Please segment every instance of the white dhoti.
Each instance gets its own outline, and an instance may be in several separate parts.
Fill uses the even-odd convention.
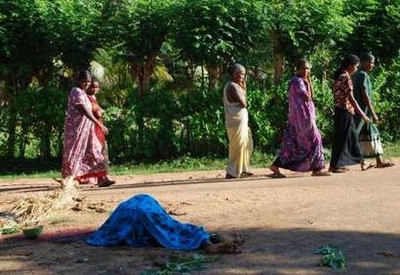
[[[227,127],[227,132],[229,140],[229,153],[228,164],[226,170],[228,174],[235,177],[239,177],[244,172],[250,172],[250,158],[253,149],[253,145],[251,131],[248,126],[242,127]]]
[[[253,143],[251,131],[248,125],[248,112],[246,108],[243,108],[238,102],[231,103],[227,101],[225,90],[223,99],[225,111],[225,122],[229,143],[229,151],[228,164],[226,169],[226,173],[234,177],[240,177],[241,174],[250,172],[250,159],[253,149]]]

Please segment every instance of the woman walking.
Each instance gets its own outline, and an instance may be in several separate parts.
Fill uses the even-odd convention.
[[[346,166],[361,163],[361,170],[365,170],[372,167],[371,165],[366,165],[363,158],[360,147],[354,119],[355,112],[357,112],[365,123],[369,124],[370,120],[359,106],[353,95],[353,84],[350,76],[357,70],[360,60],[356,55],[351,54],[344,58],[341,62],[340,66],[334,75],[333,94],[334,92],[334,135],[331,160],[329,170],[334,173],[342,173],[347,171]]]
[[[372,54],[368,53],[361,57],[361,69],[353,75],[354,91],[354,96],[363,112],[374,122],[366,125],[359,115],[355,115],[355,121],[357,128],[357,132],[359,136],[360,147],[364,157],[375,157],[376,161],[376,168],[383,168],[393,166],[393,163],[384,161],[382,155],[384,154],[379,131],[375,124],[379,122],[379,120],[374,108],[373,99],[373,91],[369,75],[369,72],[375,67],[375,58]]]
[[[73,88],[69,93],[67,114],[64,127],[64,145],[62,165],[62,177],[64,178],[72,176],[73,178],[81,183],[86,183],[95,184],[94,179],[101,179],[98,183],[98,187],[105,187],[115,183],[115,182],[107,179],[106,163],[106,159],[102,153],[102,146],[101,142],[97,136],[95,130],[96,124],[104,134],[108,134],[108,130],[93,114],[92,105],[86,92],[91,83],[91,74],[87,71],[80,71],[78,75],[78,86]]]
[[[330,175],[328,172],[324,171],[325,165],[322,141],[321,135],[316,124],[316,117],[315,108],[313,100],[313,95],[312,84],[310,78],[310,63],[305,59],[301,59],[296,66],[297,72],[295,76],[289,81],[289,104],[288,121],[283,138],[282,147],[277,157],[273,163],[269,168],[273,173],[272,178],[286,177],[281,173],[279,168],[282,168],[294,171],[303,172],[312,171],[312,176],[326,176]]]

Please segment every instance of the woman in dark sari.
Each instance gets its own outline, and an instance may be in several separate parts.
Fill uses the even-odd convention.
[[[353,95],[353,84],[350,76],[357,70],[360,61],[357,56],[351,54],[343,59],[340,66],[334,75],[333,94],[334,92],[334,135],[330,165],[330,171],[334,173],[342,173],[347,171],[346,166],[361,163],[361,170],[365,170],[371,167],[370,165],[367,166],[362,155],[359,143],[354,120],[355,111],[368,125],[370,120],[359,106]]]

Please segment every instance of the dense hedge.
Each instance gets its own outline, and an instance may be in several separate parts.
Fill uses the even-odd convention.
[[[161,88],[150,92],[144,99],[132,92],[129,100],[123,108],[112,106],[106,108],[105,122],[110,130],[108,141],[110,158],[114,162],[148,162],[171,159],[183,156],[195,156],[224,157],[227,151],[227,139],[224,123],[224,117],[222,101],[222,89],[210,91],[202,86],[182,91]],[[67,98],[67,92],[52,88],[45,89],[31,89],[16,97],[16,117],[18,121],[17,144],[18,156],[49,158],[60,157],[62,150],[62,138]],[[249,79],[248,93],[250,124],[253,134],[255,149],[266,153],[273,152],[279,145],[281,132],[286,123],[287,109],[287,81],[283,81],[281,85],[268,89],[258,87]],[[377,111],[381,119],[379,126],[385,141],[397,140],[400,136],[398,113],[399,115],[400,98],[399,94],[400,86],[396,80],[400,70],[384,71],[378,69],[372,77],[377,88],[376,95]],[[333,109],[332,94],[329,82],[314,79],[314,99],[317,109],[317,122],[322,133],[325,145],[329,147],[332,141]],[[6,155],[6,142],[1,142],[0,155]],[[0,125],[4,130],[6,119],[1,119]],[[6,136],[4,132],[0,137],[5,141]],[[3,109],[1,115],[10,115]]]
[[[36,158],[46,161],[59,162],[62,151],[63,128],[68,92],[74,84],[74,77],[78,70],[90,68],[101,80],[100,104],[106,109],[105,121],[110,130],[108,138],[110,159],[115,163],[168,160],[183,156],[226,157],[227,144],[222,103],[222,88],[226,78],[226,66],[233,62],[241,62],[248,70],[248,91],[250,122],[256,151],[273,152],[279,146],[281,133],[287,118],[287,82],[291,76],[295,61],[305,55],[311,62],[318,121],[325,145],[329,147],[332,141],[332,93],[330,87],[330,77],[345,54],[371,51],[376,55],[378,67],[371,74],[376,94],[376,110],[381,119],[379,125],[384,141],[399,140],[400,72],[399,39],[400,1],[310,0],[299,1],[261,0],[197,0],[123,0],[119,1],[99,0],[61,0],[47,1],[25,0],[0,0],[0,161],[0,165],[6,169],[24,158]]]

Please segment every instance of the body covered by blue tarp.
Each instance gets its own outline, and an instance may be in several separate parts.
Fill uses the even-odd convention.
[[[205,242],[209,239],[210,235],[201,227],[196,225],[182,223],[172,218],[152,196],[145,194],[139,194],[121,203],[113,212],[103,225],[91,236],[87,240],[87,244],[98,246],[109,246],[126,245],[138,247],[144,247],[153,245],[157,243],[164,247],[179,250],[196,250]]]

